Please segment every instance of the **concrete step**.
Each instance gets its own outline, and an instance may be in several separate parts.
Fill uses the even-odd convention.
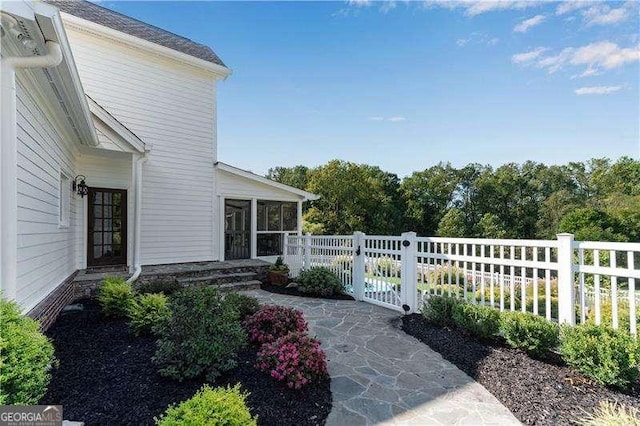
[[[253,281],[258,275],[254,272],[236,272],[234,273],[218,273],[205,276],[190,277],[184,278],[177,278],[177,282],[182,286],[188,286],[201,284],[206,285],[223,285],[223,284],[240,282]]]
[[[246,281],[226,283],[221,285],[217,286],[222,292],[237,291],[253,290],[260,289],[261,281],[257,280],[249,280],[251,281]]]
[[[266,273],[270,264],[260,260],[250,260],[245,260],[222,262],[202,262],[167,265],[155,265],[143,266],[141,275],[141,279],[145,281],[161,280],[173,277],[180,279],[186,278],[205,277],[216,274],[227,274],[243,272],[255,272],[261,275]]]

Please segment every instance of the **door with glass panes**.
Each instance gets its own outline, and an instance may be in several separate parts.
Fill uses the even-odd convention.
[[[87,266],[125,265],[127,258],[126,224],[127,210],[127,191],[119,189],[89,188],[88,193],[88,225]]]

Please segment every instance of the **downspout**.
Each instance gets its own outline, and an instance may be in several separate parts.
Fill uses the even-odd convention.
[[[147,153],[146,153],[136,160],[135,165],[135,201],[134,224],[134,257],[133,255],[134,270],[133,275],[126,282],[130,284],[137,280],[141,272],[141,257],[140,253],[141,247],[141,225],[142,203],[142,175],[143,165],[148,159]]]
[[[3,292],[3,296],[10,300],[15,300],[17,291],[17,129],[16,70],[26,68],[46,68],[58,66],[62,61],[62,52],[59,44],[52,41],[46,41],[45,45],[48,52],[43,56],[19,57],[3,57],[0,61],[0,91],[2,110],[0,116],[1,137],[0,160],[0,238],[2,242],[0,252],[0,288]],[[3,12],[2,17],[3,29],[7,24],[11,25],[13,18]]]

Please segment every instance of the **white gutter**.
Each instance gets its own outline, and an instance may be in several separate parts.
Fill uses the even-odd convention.
[[[17,274],[17,143],[16,70],[26,68],[45,68],[58,66],[62,60],[62,52],[59,44],[52,41],[45,41],[47,54],[43,56],[19,57],[3,57],[0,61],[0,103],[2,107],[0,122],[1,131],[0,136],[0,193],[0,238],[2,242],[0,250],[0,288],[3,292],[3,296],[10,300],[15,300],[16,296]],[[2,25],[12,26],[13,21],[18,24],[10,15],[2,13]]]
[[[142,202],[142,176],[143,164],[147,161],[148,157],[146,153],[135,160],[134,173],[135,177],[134,182],[135,186],[134,227],[134,253],[133,260],[134,268],[133,275],[126,282],[130,284],[137,280],[141,272],[141,256],[140,252],[141,242],[141,224]]]

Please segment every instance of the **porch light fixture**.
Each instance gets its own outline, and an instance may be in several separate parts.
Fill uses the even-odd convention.
[[[88,194],[88,188],[85,182],[86,178],[84,175],[77,175],[74,179],[72,184],[72,188],[74,192],[75,192],[83,198],[84,196]]]

